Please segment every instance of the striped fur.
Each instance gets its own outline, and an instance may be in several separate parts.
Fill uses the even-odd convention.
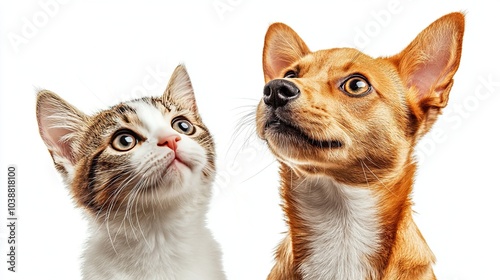
[[[86,115],[50,91],[43,90],[38,93],[37,104],[37,117],[41,136],[47,146],[57,169],[64,179],[77,205],[85,210],[89,217],[91,233],[84,255],[82,270],[84,279],[223,279],[219,247],[204,224],[211,192],[211,187],[215,174],[215,151],[213,139],[198,113],[190,80],[184,67],[179,65],[174,72],[163,96],[142,98],[119,104],[92,116]]]
[[[402,280],[435,279],[432,268],[435,258],[412,219],[411,194],[416,165],[412,156],[416,143],[431,127],[446,104],[453,82],[453,77],[459,66],[465,17],[460,13],[452,13],[437,20],[419,34],[411,44],[400,53],[392,57],[372,58],[354,49],[331,49],[311,52],[299,36],[289,27],[280,23],[271,25],[266,35],[263,54],[263,64],[266,86],[263,99],[258,106],[256,119],[258,135],[265,140],[281,165],[281,193],[289,230],[276,252],[276,263],[267,279],[274,280],[324,280],[397,279]]]

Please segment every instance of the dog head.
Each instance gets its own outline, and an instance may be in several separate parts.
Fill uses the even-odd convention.
[[[263,93],[263,97],[257,108],[257,134],[263,139],[280,162],[301,173],[327,175],[342,183],[353,185],[365,185],[370,182],[388,180],[397,174],[404,165],[412,161],[412,153],[417,140],[428,131],[448,101],[448,96],[453,83],[453,77],[459,66],[464,25],[464,16],[460,13],[452,13],[437,20],[424,30],[400,53],[391,57],[373,58],[355,49],[337,48],[312,52],[298,35],[289,27],[281,23],[272,24],[266,33],[263,55],[263,65],[266,84]]]

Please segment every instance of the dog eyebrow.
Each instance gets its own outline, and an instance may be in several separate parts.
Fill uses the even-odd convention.
[[[359,57],[361,54],[362,53],[358,53],[353,57],[351,58],[349,62],[345,63],[343,67],[342,68],[343,71],[348,72],[349,72],[350,68],[354,65],[356,61]]]
[[[344,72],[349,72],[350,68],[354,65],[354,61],[351,61],[343,65],[342,70]]]
[[[295,71],[297,75],[298,76],[300,77],[301,70],[303,70],[303,66],[302,68],[301,66],[297,64],[294,68],[295,68]]]

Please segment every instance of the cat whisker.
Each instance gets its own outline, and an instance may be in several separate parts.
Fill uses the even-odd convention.
[[[112,207],[106,207],[107,204],[110,199],[112,201],[110,205],[113,205],[114,199],[115,201],[117,197],[124,187],[119,187],[110,195],[100,208],[98,212],[96,214],[94,219],[95,223],[99,225],[98,229],[105,224],[107,228],[108,234],[111,241],[111,235],[109,229],[109,217]],[[114,176],[106,182],[102,183],[107,186],[108,186],[115,183],[119,178],[120,180],[120,176]],[[106,213],[102,217],[101,212],[106,209]],[[101,216],[104,220],[103,223],[98,222],[101,218]]]
[[[128,193],[118,206],[116,210],[115,207],[118,200],[118,197],[123,190],[138,176],[133,174],[129,174],[122,182],[115,192],[111,197],[111,202],[107,209],[105,218],[105,222],[110,240],[112,246],[114,247],[114,243],[116,239],[122,228],[123,228],[126,237],[128,242],[126,227],[124,223],[127,216],[127,210],[125,211],[123,219],[116,231],[114,237],[111,236],[110,228],[109,221],[110,223],[111,213],[114,208],[115,209],[115,213],[112,220],[116,220],[116,216],[121,212],[117,210],[120,208],[124,201],[128,200],[131,193]]]
[[[149,243],[142,229],[141,222],[140,222],[137,208],[138,206],[138,202],[137,198],[135,203],[136,211],[135,210],[136,217],[136,221],[138,225],[139,230],[146,245],[149,249],[150,250],[152,250],[152,246]],[[137,188],[137,185],[136,187],[138,190],[138,195],[140,195],[140,193],[144,191],[144,188],[140,187]],[[142,210],[145,215],[144,208],[144,206]],[[141,200],[142,204],[143,207],[143,200]]]
[[[121,174],[123,173],[118,173],[119,175],[114,176],[101,184],[104,186],[110,186],[115,184],[117,180],[121,179]],[[105,206],[109,200],[114,198],[116,196],[114,195],[118,193],[122,190],[121,189],[119,186],[118,188],[116,188],[106,200],[103,204]],[[97,223],[97,221],[100,217],[101,211],[106,208],[102,206],[96,214],[95,220]]]
[[[231,137],[230,143],[226,151],[226,156],[233,149],[233,145],[238,141],[235,141],[243,135],[244,141],[243,139],[242,146],[248,145],[250,139],[255,133],[255,115],[256,105],[245,105],[245,111],[239,114],[242,115],[238,120],[235,126],[235,129]],[[238,153],[236,153],[235,158],[237,157]]]
[[[258,171],[254,174],[245,179],[246,180],[241,181],[241,183],[247,182],[249,180],[260,174],[262,172],[268,168],[273,164],[277,162],[277,160],[275,159],[272,161],[267,165]]]

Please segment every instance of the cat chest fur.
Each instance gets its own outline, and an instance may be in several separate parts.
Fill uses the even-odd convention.
[[[220,275],[209,257],[217,252],[217,246],[211,238],[210,234],[204,226],[204,217],[200,215],[185,215],[190,209],[183,209],[185,213],[162,213],[157,209],[155,218],[140,216],[133,218],[142,222],[122,223],[120,231],[106,230],[104,226],[96,225],[90,229],[95,235],[89,240],[88,247],[84,254],[83,273],[86,279],[98,279],[104,275],[108,275],[110,279],[197,279],[201,277],[205,279],[220,279]],[[112,223],[111,227],[118,227]]]

